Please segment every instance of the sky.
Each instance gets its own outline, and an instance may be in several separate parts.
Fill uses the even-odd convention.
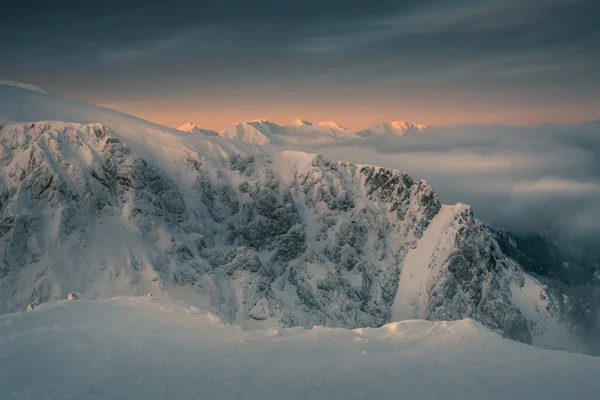
[[[189,121],[205,128],[220,130],[247,119],[264,118],[283,124],[299,118],[315,121],[332,120],[351,129],[365,128],[383,120],[409,120],[436,126],[478,123],[533,125],[548,121],[569,124],[600,119],[600,3],[596,0],[399,0],[387,1],[342,0],[322,1],[241,0],[152,2],[128,0],[93,2],[66,0],[58,2],[9,2],[0,14],[0,77],[34,84],[59,95],[120,110],[173,128]]]

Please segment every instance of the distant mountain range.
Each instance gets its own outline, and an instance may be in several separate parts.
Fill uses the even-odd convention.
[[[191,123],[187,123],[179,127],[178,130],[193,133],[202,133],[212,136],[218,135],[226,138],[238,140],[259,145],[274,144],[291,144],[316,145],[330,143],[339,140],[361,140],[369,137],[380,136],[390,136],[403,137],[410,134],[422,132],[429,128],[425,125],[403,121],[383,122],[366,129],[360,130],[355,132],[343,127],[332,121],[313,123],[305,120],[297,119],[287,125],[280,125],[265,119],[257,119],[236,124],[231,128],[218,132],[202,129]]]

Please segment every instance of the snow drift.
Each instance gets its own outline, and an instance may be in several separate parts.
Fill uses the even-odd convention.
[[[157,399],[230,399],[333,398],[356,399],[429,398],[458,399],[596,399],[600,388],[600,359],[581,355],[538,349],[501,338],[470,319],[450,322],[408,321],[391,323],[376,329],[369,328],[352,330],[315,327],[309,330],[281,328],[250,332],[223,323],[214,315],[182,303],[166,299],[139,297],[104,300],[63,301],[28,312],[0,316],[0,398],[39,399],[115,399],[130,398]]]

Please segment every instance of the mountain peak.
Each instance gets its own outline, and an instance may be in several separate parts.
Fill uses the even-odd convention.
[[[258,118],[256,119],[255,119],[243,122],[246,124],[252,123],[253,124],[274,124],[273,122],[266,119]]]
[[[215,131],[199,128],[196,124],[189,122],[184,124],[177,128],[177,130],[184,132],[191,133],[200,133],[204,134],[208,136],[218,136],[218,133]]]
[[[397,121],[393,121],[389,123],[393,128],[406,131],[411,130],[421,131],[424,130],[428,129],[428,126],[423,124],[416,123],[408,121],[403,121],[399,120]]]
[[[319,122],[318,125],[322,127],[327,127],[333,130],[345,130],[343,131],[349,130],[345,128],[332,121],[327,121],[325,122]]]
[[[414,132],[420,132],[428,129],[428,126],[408,121],[396,120],[398,121],[385,121],[375,125],[367,129],[362,130],[356,133],[362,137],[367,137],[375,135],[387,135],[404,136],[409,133]]]
[[[312,126],[313,124],[307,120],[295,119],[292,123],[291,125],[297,127],[301,127]]]

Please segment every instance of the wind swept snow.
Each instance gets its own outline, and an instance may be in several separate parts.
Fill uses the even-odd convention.
[[[271,399],[397,399],[596,399],[600,389],[600,358],[538,349],[501,338],[470,319],[452,322],[406,321],[389,324],[377,329],[281,328],[250,332],[223,323],[215,316],[183,303],[161,298],[139,297],[102,300],[64,301],[50,305],[43,305],[30,312],[0,316],[0,398],[37,399]]]
[[[22,83],[10,80],[0,79],[0,85],[12,86],[37,92],[47,94],[48,92],[43,89],[33,85],[29,84]]]

